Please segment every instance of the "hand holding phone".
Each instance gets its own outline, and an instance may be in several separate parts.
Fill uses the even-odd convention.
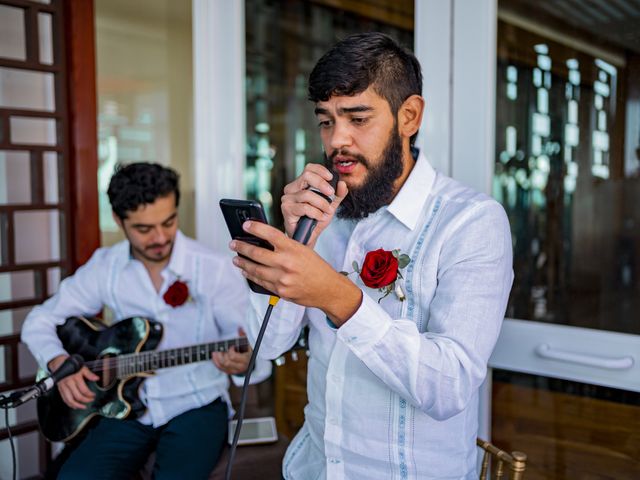
[[[262,206],[258,201],[250,200],[221,199],[219,203],[229,231],[232,239],[240,241],[273,251],[274,247],[268,242],[245,231],[242,226],[245,221],[250,220],[264,223],[268,223]],[[270,291],[250,280],[247,280],[252,291],[263,294],[271,295],[275,295]]]

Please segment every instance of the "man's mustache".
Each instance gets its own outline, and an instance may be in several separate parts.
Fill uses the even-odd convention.
[[[369,169],[369,161],[363,156],[359,154],[354,154],[350,152],[346,149],[336,149],[330,154],[329,158],[331,161],[331,165],[333,165],[334,158],[339,155],[347,157],[352,158],[362,164]]]
[[[146,247],[145,246],[145,250],[150,250],[158,248],[162,248],[170,245],[171,243],[171,241],[169,241],[164,244],[153,244]]]

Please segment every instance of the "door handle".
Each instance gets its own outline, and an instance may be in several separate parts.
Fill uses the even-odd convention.
[[[623,370],[631,368],[634,364],[634,359],[632,356],[614,357],[605,357],[554,349],[549,345],[544,343],[539,345],[535,349],[535,353],[539,356],[545,359],[574,363],[586,366],[615,370]]]

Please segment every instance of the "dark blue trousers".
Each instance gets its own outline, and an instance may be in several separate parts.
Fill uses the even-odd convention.
[[[157,428],[149,425],[144,425],[134,420],[118,420],[101,418],[72,453],[62,467],[58,479],[129,479],[135,476],[145,464],[150,454],[155,451],[156,457],[153,473],[154,479],[206,479],[216,465],[227,437],[228,420],[226,403],[219,399],[210,404],[184,413],[176,417],[165,425]]]

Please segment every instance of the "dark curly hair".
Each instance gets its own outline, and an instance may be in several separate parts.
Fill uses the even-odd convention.
[[[127,218],[127,213],[136,210],[140,205],[153,203],[158,198],[174,193],[176,206],[178,206],[180,195],[178,183],[179,175],[175,170],[158,164],[141,162],[124,165],[118,164],[111,179],[107,192],[114,213],[121,219]]]
[[[401,46],[385,33],[369,32],[351,35],[336,44],[318,61],[309,77],[308,97],[312,102],[327,101],[332,96],[353,96],[363,92],[370,86],[375,92],[389,103],[392,112],[395,117],[404,101],[412,95],[422,95],[422,74],[419,62],[413,53]],[[415,140],[417,132],[411,138],[411,145]]]

